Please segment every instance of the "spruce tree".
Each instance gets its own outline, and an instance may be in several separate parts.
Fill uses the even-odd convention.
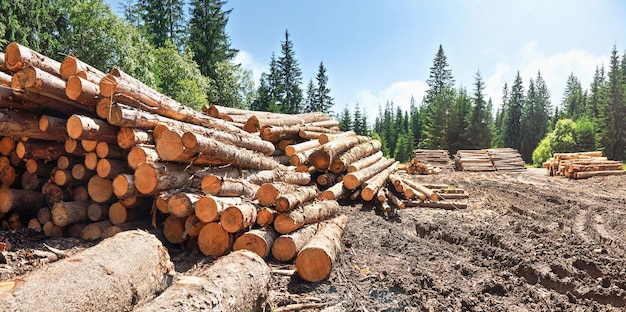
[[[317,83],[315,97],[315,110],[311,111],[318,111],[327,114],[331,113],[330,109],[332,108],[333,104],[333,99],[330,95],[330,89],[328,86],[328,77],[326,73],[326,69],[323,63],[324,62],[320,62],[316,79]]]
[[[416,102],[413,96],[412,96],[410,101],[409,120],[411,132],[413,137],[413,141],[416,146],[420,141],[422,129],[422,121],[420,113],[420,109],[417,107]]]
[[[537,101],[537,94],[534,80],[531,78],[529,82],[525,104],[523,108],[521,119],[521,126],[523,135],[521,139],[521,147],[519,151],[523,159],[529,164],[532,160],[532,153],[540,141],[543,137],[538,130],[538,119],[539,111]]]
[[[360,106],[361,105],[357,102],[354,107],[352,125],[352,130],[358,134],[359,135],[365,135],[366,131],[366,127],[363,123],[363,117],[362,112]]]
[[[285,113],[294,114],[300,113],[302,109],[302,91],[300,87],[302,77],[302,73],[297,60],[295,57],[295,52],[292,41],[290,40],[288,30],[285,33],[285,39],[281,44],[281,48],[282,54],[278,60],[278,67],[280,75],[280,82],[278,92],[278,97],[280,101],[281,112]]]
[[[450,109],[454,102],[456,92],[453,87],[454,83],[454,79],[448,65],[445,54],[441,45],[440,45],[437,53],[433,61],[433,65],[430,69],[430,75],[427,81],[429,88],[426,94],[425,99],[426,107],[423,120],[423,139],[420,143],[420,148],[437,149],[447,149],[449,143],[446,138],[448,134]]]
[[[317,90],[314,84],[312,79],[311,78],[307,86],[306,97],[304,105],[304,112],[306,113],[319,111],[317,103],[316,104],[317,98]]]
[[[446,139],[448,148],[451,154],[455,154],[460,149],[465,149],[469,147],[468,137],[466,131],[468,127],[468,122],[472,107],[471,99],[467,93],[466,89],[462,88],[458,92],[455,98],[452,106],[450,110],[450,117],[448,123],[449,124]]]
[[[604,70],[604,66],[600,67],[596,67],[594,77],[590,86],[590,94],[588,99],[587,112],[591,119],[598,123],[600,116],[600,112],[602,104],[606,102],[606,80]]]
[[[504,129],[504,135],[503,140],[506,147],[510,147],[519,150],[521,147],[521,138],[523,134],[521,127],[521,119],[524,103],[523,83],[519,71],[518,72],[511,89],[510,99],[504,113],[503,125]]]
[[[509,89],[506,81],[503,88],[502,105],[497,109],[496,116],[494,122],[495,135],[492,141],[492,146],[497,147],[504,147],[504,117],[507,110],[509,98]]]
[[[611,54],[608,78],[607,100],[602,107],[602,115],[605,125],[601,137],[602,137],[601,144],[604,149],[604,155],[610,159],[621,160],[625,160],[626,156],[624,152],[626,143],[626,96],[625,92],[626,84],[622,67],[619,58],[616,47],[614,46]]]
[[[491,113],[490,108],[487,108],[483,93],[485,86],[479,71],[477,71],[474,84],[474,94],[472,99],[474,104],[471,113],[467,130],[468,142],[468,148],[477,149],[484,149],[490,147],[492,136],[490,127]]]
[[[182,0],[140,0],[144,32],[154,47],[158,48],[165,47],[167,41],[172,42],[178,49],[182,50],[185,23],[183,9],[184,4]]]
[[[568,77],[563,97],[562,104],[564,108],[564,116],[575,121],[583,116],[586,111],[586,103],[581,84],[578,78],[572,73]]]
[[[352,117],[349,109],[347,105],[346,105],[344,109],[338,119],[339,121],[339,126],[340,130],[345,132],[346,131],[354,130],[352,124]]]
[[[436,95],[441,93],[447,88],[452,88],[454,84],[454,79],[451,72],[451,69],[448,68],[447,58],[444,52],[442,45],[440,45],[433,62],[433,65],[430,69],[430,74],[429,78],[427,82],[429,89],[426,94],[426,103],[432,103]]]

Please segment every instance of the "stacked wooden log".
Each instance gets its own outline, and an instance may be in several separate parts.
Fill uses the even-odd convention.
[[[454,164],[447,150],[433,150],[417,149],[413,151],[416,158],[422,163],[431,165],[439,168],[444,172],[454,172]]]
[[[497,171],[508,171],[525,170],[525,163],[520,153],[516,149],[510,148],[498,148],[496,149],[487,149],[488,154],[491,159],[494,167]]]
[[[607,157],[603,157],[600,151],[592,152],[564,153],[555,153],[551,159],[543,163],[543,167],[547,169],[548,175],[553,176],[563,176],[574,179],[582,179],[596,176],[619,175],[625,174],[622,163],[618,161],[608,160]]]
[[[484,172],[491,171],[495,171],[496,169],[493,164],[487,150],[459,150],[455,155],[455,166],[457,170],[461,171]]]
[[[410,174],[427,175],[433,175],[441,173],[442,169],[434,166],[429,163],[425,163],[421,161],[418,157],[414,157],[408,165],[405,170]]]

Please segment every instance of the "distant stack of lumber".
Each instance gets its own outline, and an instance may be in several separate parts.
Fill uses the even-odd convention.
[[[581,179],[596,176],[621,175],[626,173],[623,169],[622,163],[618,161],[608,160],[607,157],[603,157],[601,151],[595,151],[591,152],[565,153],[555,153],[551,159],[543,163],[543,167],[547,169],[548,175],[553,176],[563,176],[574,179]]]
[[[510,148],[498,148],[496,149],[487,149],[488,154],[493,164],[494,168],[498,171],[506,171],[525,170],[525,163],[520,153],[516,149]]]
[[[418,157],[414,157],[408,165],[405,170],[410,174],[427,175],[433,175],[438,174],[442,172],[442,168],[436,167],[428,163],[425,163],[419,160]]]
[[[1,63],[0,112],[0,177],[3,185],[0,191],[0,212],[7,227],[18,228],[27,222],[29,228],[53,236],[69,235],[89,239],[100,239],[128,229],[158,227],[169,242],[199,249],[204,255],[218,257],[232,250],[249,249],[264,257],[272,255],[281,261],[295,261],[299,273],[306,281],[325,279],[340,247],[339,242],[347,221],[346,216],[339,216],[338,200],[376,194],[398,163],[382,157],[381,142],[350,132],[339,132],[336,121],[321,113],[290,115],[234,109],[215,105],[207,108],[208,115],[193,110],[153,89],[115,67],[107,75],[70,55],[60,63],[16,43],[10,43]]]
[[[450,159],[449,151],[445,150],[435,150],[417,149],[413,151],[413,152],[418,161],[425,164],[431,165],[434,167],[440,168],[443,172],[454,172],[454,164],[451,158]]]
[[[447,209],[465,209],[469,206],[466,200],[470,196],[464,189],[448,184],[439,184],[421,183],[409,175],[400,174],[390,175],[388,187],[392,191],[394,195],[398,197],[403,206],[395,206],[401,209],[408,207],[423,207]]]
[[[495,171],[496,169],[493,164],[490,156],[488,150],[458,150],[455,156],[455,166],[457,170],[461,171],[484,172],[491,171]]]

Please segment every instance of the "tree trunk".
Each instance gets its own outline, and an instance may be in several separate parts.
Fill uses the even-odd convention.
[[[16,144],[15,140],[13,138],[9,137],[2,137],[0,140],[0,154],[4,156],[8,156],[15,150]]]
[[[10,42],[5,49],[4,61],[6,68],[13,72],[16,72],[30,65],[41,69],[53,75],[61,77],[60,72],[61,63],[15,42]]]
[[[297,188],[292,192],[280,194],[275,201],[276,206],[276,210],[280,212],[285,212],[293,209],[293,208],[306,202],[312,200],[318,196],[318,188],[314,185],[312,186],[301,186]]]
[[[89,181],[87,187],[89,195],[94,202],[99,203],[105,203],[111,201],[114,197],[113,190],[112,181],[108,179],[104,179],[98,176],[93,176]]]
[[[95,149],[96,153],[96,155],[100,158],[110,158],[121,159],[125,158],[125,154],[123,150],[116,144],[118,143],[112,144],[105,142],[98,142]]]
[[[302,152],[297,153],[291,156],[290,157],[290,162],[292,166],[297,166],[310,163],[308,162],[309,156],[317,149],[310,149]]]
[[[50,135],[61,137],[65,137],[65,140],[60,142],[64,142],[67,138],[67,130],[66,125],[68,119],[55,117],[47,115],[41,115],[38,120],[38,127],[41,131],[46,133]],[[45,138],[43,139],[50,140]]]
[[[117,133],[119,132],[119,128],[109,124],[104,120],[92,118],[86,116],[74,115],[68,119],[67,126],[67,131],[69,136],[74,139],[89,140],[100,142],[105,142],[115,144],[117,143]]]
[[[233,247],[233,251],[242,250],[248,250],[254,252],[262,258],[266,258],[269,256],[272,245],[274,241],[278,235],[272,228],[264,228],[260,229],[251,230],[238,237],[234,242]]]
[[[264,227],[268,226],[272,224],[278,212],[270,208],[266,207],[261,207],[257,212],[257,217],[256,222],[258,226]]]
[[[317,231],[319,225],[313,224],[305,226],[291,233],[282,235],[275,239],[271,249],[272,255],[276,260],[283,262],[288,262],[294,259],[299,251],[310,241]]]
[[[141,163],[134,172],[134,181],[136,189],[142,194],[149,195],[164,191],[186,187],[190,187],[193,181],[191,180],[193,168],[187,168],[183,165],[179,165],[168,163]]]
[[[270,126],[272,125],[265,126],[260,129],[260,135],[262,139],[268,141],[273,142],[277,142],[280,140],[290,139],[294,139],[299,138],[300,131],[311,131],[323,133],[329,132],[336,133],[336,131],[325,128],[324,127],[314,126],[311,124],[302,124],[300,125],[278,126]]]
[[[97,148],[98,141],[94,140],[91,140],[84,139],[80,140],[81,147],[87,152],[95,152],[96,146]]]
[[[198,199],[195,206],[195,214],[201,222],[209,223],[219,221],[221,215],[224,210],[228,207],[234,205],[238,205],[242,203],[242,199],[239,197],[219,197],[207,195]]]
[[[202,195],[194,193],[182,192],[178,192],[171,196],[168,201],[169,212],[173,215],[179,217],[186,217],[195,214],[195,208],[199,199],[203,197]]]
[[[321,174],[317,177],[316,181],[318,185],[322,186],[326,186],[326,187],[334,185],[338,176],[337,174],[331,172],[328,172]]]
[[[111,205],[109,209],[109,219],[113,225],[118,225],[124,223],[138,220],[149,216],[151,208],[150,206],[142,206],[131,208],[127,208],[121,202],[116,202]]]
[[[168,287],[173,266],[169,259],[167,251],[154,236],[142,231],[129,231],[105,240],[99,244],[67,258],[45,266],[15,281],[14,285],[0,299],[0,306],[9,311],[36,311],[45,307],[51,311],[130,311],[135,304],[147,301]]]
[[[117,143],[120,148],[125,149],[130,149],[137,145],[141,144],[145,144],[154,145],[154,140],[151,132],[145,130],[134,128],[126,127],[122,127],[119,131],[117,135]]]
[[[298,254],[295,261],[296,268],[299,276],[303,279],[309,282],[317,282],[326,279],[330,274],[332,266],[336,259],[337,255],[341,249],[341,238],[348,220],[346,214],[333,219],[332,222],[325,223],[317,232],[313,238],[309,242]]]
[[[51,161],[50,162],[39,160],[30,159],[26,161],[25,165],[27,172],[43,177],[49,176],[50,173],[55,166],[55,162]]]
[[[129,171],[127,165],[123,160],[102,158],[98,162],[96,169],[97,174],[101,177],[107,179],[114,179],[118,175]]]
[[[338,200],[343,194],[348,192],[348,189],[344,187],[344,185],[343,181],[340,182],[332,186],[321,193],[320,197],[327,200]]]
[[[52,182],[46,182],[42,187],[42,193],[45,199],[45,201],[49,207],[53,207],[57,203],[63,201],[67,201],[71,199],[71,198],[66,188],[62,188]],[[1,190],[0,193],[1,194]]]
[[[109,210],[110,205],[106,204],[102,204],[92,203],[87,208],[87,216],[90,221],[95,222],[104,220],[108,220],[108,216]]]
[[[3,186],[0,190],[0,213],[6,213],[10,211],[22,212],[31,211],[35,208],[35,212],[41,207],[45,205],[45,200],[42,192],[16,189],[11,189]]]
[[[236,233],[242,230],[251,226],[255,223],[257,215],[257,208],[254,204],[250,203],[243,203],[236,205],[232,205],[226,208],[221,214],[220,219],[220,223],[224,230],[230,233]]]
[[[576,172],[574,176],[574,178],[578,179],[591,178],[589,177],[600,176],[618,175],[622,175],[626,174],[626,171],[622,170],[609,170],[605,171],[594,171]]]
[[[368,167],[362,169],[358,171],[352,172],[343,177],[344,186],[349,189],[353,190],[360,186],[361,184],[369,179],[378,173],[389,167],[394,163],[395,159],[383,159]]]
[[[71,76],[67,81],[66,86],[65,93],[68,98],[77,102],[83,105],[91,111],[95,111],[98,104],[100,100],[100,95],[99,88],[98,84],[92,82],[82,78],[78,76]]]
[[[256,194],[256,198],[261,206],[266,207],[270,207],[274,205],[277,197],[283,194],[286,194],[294,191],[297,188],[294,185],[280,182],[274,183],[265,183],[257,190]]]
[[[42,185],[43,185],[44,181],[42,178],[35,174],[34,173],[24,172],[21,176],[21,183],[22,189],[31,191],[40,190]]]
[[[280,126],[299,125],[309,123],[316,121],[327,120],[332,118],[327,116],[320,112],[316,112],[314,113],[310,113],[295,115],[282,114],[278,114],[269,117],[274,117],[272,118],[267,118],[267,114],[266,116],[258,115],[260,116],[254,115],[250,117],[244,126],[244,130],[248,132],[257,132],[261,130],[264,126]]]
[[[369,201],[374,198],[377,192],[384,184],[387,180],[390,174],[396,170],[399,163],[400,162],[396,161],[390,166],[388,168],[384,169],[371,178],[367,180],[364,184],[365,185],[361,190],[361,196],[364,200]]]
[[[355,137],[348,136],[343,138],[331,141],[317,148],[309,157],[309,163],[314,166],[319,170],[324,170],[328,169],[332,161],[339,155],[344,152],[361,143],[372,140],[371,138],[363,136],[359,136]]]
[[[208,175],[202,179],[202,185],[201,187],[203,192],[208,195],[213,195],[223,197],[242,197],[251,199],[255,197],[260,187],[245,180],[221,177],[216,175]]]
[[[170,243],[177,244],[183,243],[185,240],[184,236],[185,226],[185,219],[180,217],[172,216],[174,215],[169,215],[164,222],[164,226],[163,230],[166,238]]]
[[[230,250],[233,243],[233,234],[226,232],[218,222],[212,222],[206,224],[202,229],[198,237],[198,243],[200,251],[206,256],[219,257],[225,254]]]
[[[61,62],[59,70],[60,75],[63,79],[68,80],[72,76],[78,76],[91,82],[98,85],[101,79],[106,76],[106,74],[95,68],[81,61],[73,55],[69,55]]]
[[[30,113],[18,112],[11,110],[0,110],[0,136],[22,137],[52,141],[63,142],[66,140],[67,134],[60,131],[50,131],[48,132],[40,130],[39,125],[39,117]]]
[[[301,143],[295,144],[290,145],[285,148],[285,154],[289,156],[292,156],[303,151],[313,149],[318,147],[322,144],[317,140],[310,140]]]
[[[54,160],[59,158],[60,156],[67,155],[64,146],[59,144],[58,142],[44,141],[29,141],[25,142],[18,142],[15,149],[16,156],[21,159],[49,160]]]
[[[304,206],[300,208],[278,215],[274,221],[274,227],[276,231],[282,234],[290,233],[304,226],[305,225],[324,220],[336,214],[340,208],[336,200],[325,200]]]
[[[78,184],[78,181],[72,177],[72,171],[70,170],[55,170],[52,179],[54,183],[60,186],[73,186]]]
[[[136,170],[139,164],[146,162],[157,162],[160,160],[158,154],[153,146],[134,146],[130,151],[127,158],[128,164],[130,168]]]
[[[330,167],[330,171],[337,174],[342,172],[346,170],[349,165],[357,161],[373,154],[377,152],[381,149],[381,142],[377,140],[374,140],[362,143],[352,148],[344,153],[338,158],[332,161]]]
[[[405,207],[405,205],[403,201],[401,200],[396,196],[389,190],[387,190],[387,196],[390,202],[394,205],[400,209],[404,209]]]
[[[63,227],[75,223],[86,221],[88,222],[87,209],[91,203],[88,201],[77,202],[76,200],[72,202],[62,202],[56,203],[53,207],[51,211],[52,220],[54,224]]]
[[[103,238],[103,234],[106,230],[108,228],[113,225],[111,223],[108,219],[102,221],[91,223],[83,228],[80,234],[80,238],[91,241],[98,240]]]
[[[357,134],[353,131],[345,131],[347,132],[337,133],[324,133],[320,135],[317,139],[317,141],[321,144],[325,144],[331,141],[349,136],[357,136]]]
[[[212,148],[213,140],[214,140],[261,153],[267,155],[271,155],[274,153],[275,149],[274,145],[269,142],[254,138],[244,137],[234,134],[212,129],[204,129],[202,133],[190,132],[185,132],[182,137],[183,146],[192,150],[201,151]]]
[[[99,160],[96,153],[94,152],[89,152],[85,154],[84,159],[84,164],[87,169],[92,171],[96,171],[97,169],[97,165]]]
[[[349,173],[361,170],[362,169],[370,166],[376,163],[382,159],[383,155],[382,151],[379,151],[375,153],[362,159],[355,162],[354,162],[348,166],[347,171]]]
[[[428,188],[410,179],[403,178],[403,182],[412,188],[423,194],[429,199],[432,201],[434,201],[438,200],[438,195]]]
[[[174,284],[153,301],[137,308],[135,312],[150,311],[171,311],[175,310],[186,311],[207,310],[228,312],[233,311],[261,311],[268,295],[269,284],[271,279],[270,269],[262,258],[250,251],[242,250],[230,254],[217,260],[211,267],[195,272],[193,276],[182,276],[175,280]]]
[[[279,182],[283,182],[291,184],[302,185],[307,185],[311,182],[311,177],[309,173],[300,172],[277,170],[262,170],[260,171],[248,170],[244,176],[245,179],[252,183],[259,185],[266,183]]]

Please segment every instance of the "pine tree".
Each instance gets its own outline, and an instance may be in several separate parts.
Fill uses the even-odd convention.
[[[599,122],[601,106],[606,100],[606,80],[604,70],[604,66],[600,67],[596,67],[596,68],[593,80],[590,86],[590,94],[588,100],[587,110],[587,114],[597,123]]]
[[[413,141],[416,146],[420,142],[422,129],[422,121],[420,113],[420,109],[417,106],[414,98],[412,95],[410,102],[409,119],[411,132],[413,137]]]
[[[281,108],[281,112],[285,113],[294,114],[300,113],[302,109],[302,91],[300,87],[302,77],[302,73],[295,55],[293,44],[289,37],[289,32],[285,31],[285,40],[281,44],[282,55],[278,60],[278,67],[280,75],[280,82],[278,92]]]
[[[456,91],[451,88],[444,88],[442,92],[436,95],[432,103],[428,104],[425,109],[423,114],[424,118],[422,135],[423,135],[422,139],[419,144],[419,148],[430,149],[448,149],[449,147],[447,139],[448,135],[449,127],[450,109],[454,103],[456,96]]]
[[[511,93],[509,102],[506,111],[504,111],[503,128],[504,126],[504,142],[505,146],[514,148],[518,150],[521,148],[521,139],[522,135],[521,122],[521,117],[525,100],[523,90],[523,85],[521,77],[518,70],[517,75],[511,88]]]
[[[449,124],[446,139],[449,150],[451,154],[455,154],[460,149],[464,149],[469,147],[468,137],[466,131],[468,127],[468,122],[472,107],[472,102],[466,90],[462,87],[458,92],[454,100],[453,105],[450,110]]]
[[[306,113],[319,111],[317,103],[316,104],[317,98],[317,90],[314,84],[312,79],[311,78],[307,87],[306,97],[304,105],[304,112]]]
[[[494,121],[495,134],[492,142],[492,146],[497,147],[504,147],[504,117],[507,110],[509,99],[509,91],[508,84],[505,82],[503,89],[502,105],[498,109],[496,113],[496,117]]]
[[[236,49],[231,48],[231,44],[230,39],[226,32],[226,26],[228,22],[228,17],[232,10],[223,10],[226,1],[222,0],[191,0],[189,4],[190,8],[189,33],[189,46],[194,54],[193,58],[200,66],[201,73],[213,80],[219,79],[216,66],[220,62],[227,62],[232,60],[238,52]]]
[[[602,116],[604,120],[604,126],[601,137],[602,137],[601,144],[604,149],[604,153],[609,159],[622,160],[626,159],[624,152],[626,141],[626,95],[624,90],[626,87],[625,77],[619,58],[616,47],[614,45],[610,60],[610,66],[608,74],[608,86],[607,101],[602,107]]]
[[[158,48],[165,47],[167,40],[176,45],[181,51],[184,33],[184,26],[185,22],[184,18],[183,9],[184,4],[182,0],[140,0],[144,31],[147,36],[154,47]]]
[[[432,103],[437,94],[441,94],[444,90],[448,88],[452,88],[454,84],[454,79],[452,75],[451,71],[448,67],[447,59],[443,49],[442,45],[440,45],[433,62],[433,65],[430,69],[430,75],[427,81],[429,88],[426,94],[426,103]]]
[[[333,99],[330,95],[330,88],[328,88],[328,77],[326,73],[326,69],[322,61],[320,63],[316,77],[317,84],[315,96],[316,98],[315,102],[316,106],[314,111],[317,111],[329,114],[331,113],[330,109],[332,108],[333,104]]]
[[[268,83],[267,74],[262,72],[259,82],[259,86],[257,89],[257,96],[255,100],[251,106],[251,110],[258,111],[268,111],[270,102],[270,88]]]
[[[585,103],[585,99],[580,81],[572,72],[568,77],[564,93],[562,102],[564,109],[565,118],[573,119],[574,121],[582,117],[582,116],[586,110]]]
[[[357,102],[354,107],[352,125],[352,130],[358,134],[359,135],[365,135],[366,131],[366,127],[363,123],[363,117],[362,112],[360,106],[361,105]]]
[[[338,119],[339,121],[339,126],[340,130],[345,132],[346,131],[354,130],[352,124],[352,117],[347,105],[346,105],[344,109]]]
[[[529,164],[532,160],[532,153],[540,141],[543,137],[538,131],[538,119],[539,111],[537,103],[537,94],[534,81],[531,77],[527,92],[525,104],[523,108],[521,119],[521,130],[524,134],[521,141],[521,146],[519,151],[523,159]]]
[[[468,142],[468,148],[477,149],[484,149],[490,147],[492,136],[490,127],[491,113],[490,108],[487,109],[483,93],[485,86],[479,71],[477,71],[474,85],[475,89],[473,98],[472,99],[474,103],[470,117],[467,130]]]

